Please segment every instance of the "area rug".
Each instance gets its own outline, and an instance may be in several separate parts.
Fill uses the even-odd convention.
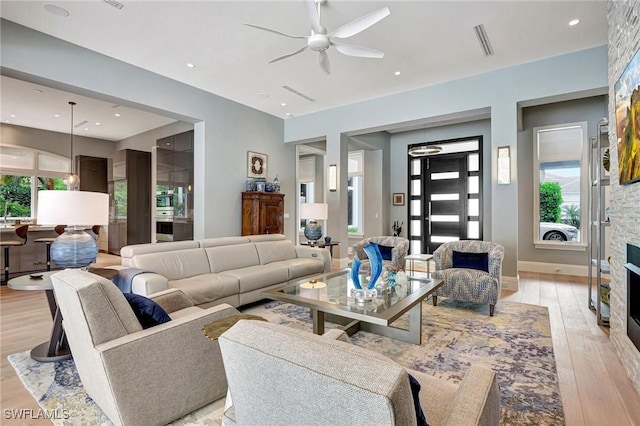
[[[418,346],[366,332],[359,332],[350,337],[353,343],[380,353],[407,367],[456,383],[460,381],[471,364],[480,364],[496,370],[501,392],[501,425],[564,425],[564,418],[551,339],[547,308],[513,302],[499,302],[494,317],[489,317],[487,305],[477,305],[443,299],[434,308],[429,301],[423,304],[422,346]],[[26,388],[43,409],[65,414],[66,419],[53,419],[53,425],[79,424],[73,420],[82,419],[82,424],[107,426],[112,424],[89,396],[85,393],[72,360],[50,363],[41,363],[30,359],[28,351],[8,356],[9,360]],[[279,302],[269,302],[247,308],[242,312],[262,316],[272,322],[311,331],[311,318],[306,308]],[[220,425],[224,400],[219,400],[176,421],[171,425]],[[399,318],[398,327],[408,319]]]

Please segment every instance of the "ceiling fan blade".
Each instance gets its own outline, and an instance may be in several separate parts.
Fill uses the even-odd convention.
[[[328,55],[325,49],[324,51],[319,51],[319,64],[322,69],[328,74],[330,74],[330,63]]]
[[[368,58],[384,58],[384,52],[374,49],[358,46],[346,44],[336,43],[330,43],[341,53],[345,55],[357,57]]]
[[[390,14],[390,8],[386,7],[356,19],[340,27],[330,34],[330,37],[343,38],[348,38],[368,28],[381,20]]]
[[[308,37],[306,36],[297,36],[284,33],[283,32],[252,24],[248,23],[244,23],[244,26],[245,25],[265,31],[292,38],[304,39]]]
[[[292,56],[302,52],[303,51],[309,46],[305,45],[295,51],[282,56],[276,58],[268,62],[269,63],[273,63]]]
[[[314,0],[304,0],[304,4],[308,19],[311,27],[315,33],[322,33],[325,31],[321,25],[319,15]]]

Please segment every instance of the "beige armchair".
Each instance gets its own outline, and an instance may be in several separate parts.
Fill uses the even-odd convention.
[[[203,325],[228,316],[238,314],[237,309],[225,304],[206,309],[197,308],[180,290],[170,289],[152,297],[170,314],[171,321],[143,330],[125,297],[112,282],[93,274],[78,270],[65,270],[52,275],[53,286],[71,351],[81,380],[87,392],[115,425],[163,425],[224,396],[228,389],[218,344],[205,338],[202,331]]]
[[[405,262],[405,258],[409,249],[409,240],[403,237],[383,236],[369,237],[360,241],[353,246],[353,253],[362,261],[360,271],[370,271],[370,263],[367,255],[363,248],[371,242],[378,244],[383,255],[383,268],[387,270],[404,270]],[[390,259],[384,259],[384,252],[390,250],[387,248],[391,248],[390,253]]]
[[[223,421],[226,426],[235,425],[416,425],[416,415],[407,370],[388,358],[350,343],[344,332],[333,330],[322,336],[272,323],[241,320],[220,337],[219,341],[229,386]],[[415,371],[409,371],[422,384],[419,397],[428,425],[435,426],[498,425],[500,412],[499,391],[495,372],[482,366],[472,366],[458,385]]]

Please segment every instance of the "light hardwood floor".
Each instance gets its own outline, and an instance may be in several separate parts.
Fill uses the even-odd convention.
[[[594,313],[587,308],[587,287],[585,278],[548,274],[522,273],[518,292],[503,291],[502,299],[545,306],[549,309],[554,349],[566,422],[567,425],[604,425],[611,426],[640,425],[640,397],[627,377],[609,342],[608,328],[596,326]],[[3,286],[0,290],[0,335],[1,345],[0,378],[0,407],[2,411],[1,425],[50,424],[44,420],[22,422],[5,419],[5,410],[18,408],[38,410],[38,405],[24,388],[6,359],[8,354],[28,350],[47,339],[51,321],[44,292],[15,291]]]

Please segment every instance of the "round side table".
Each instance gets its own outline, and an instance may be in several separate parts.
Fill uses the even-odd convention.
[[[56,303],[51,280],[51,275],[59,271],[49,271],[40,273],[42,278],[34,278],[30,275],[19,276],[8,281],[8,287],[16,290],[39,291],[45,291],[53,321],[53,326],[51,332],[50,340],[39,345],[33,348],[30,355],[35,360],[43,362],[49,362],[66,360],[72,357],[62,325],[62,317]]]

